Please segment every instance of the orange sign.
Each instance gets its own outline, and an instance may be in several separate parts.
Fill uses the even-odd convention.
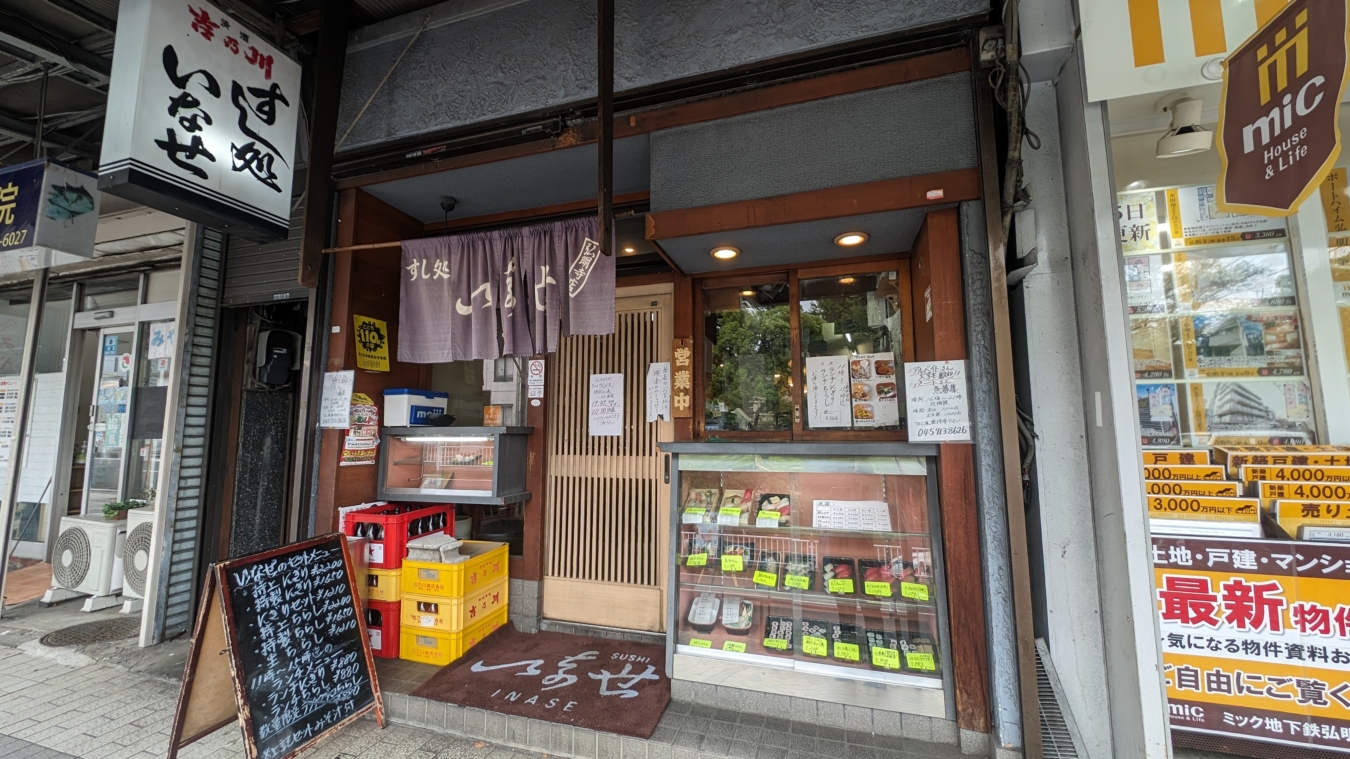
[[[675,338],[673,342],[671,386],[671,409],[674,418],[689,418],[693,416],[693,395],[692,391],[693,371],[693,355],[692,340],[688,338]]]

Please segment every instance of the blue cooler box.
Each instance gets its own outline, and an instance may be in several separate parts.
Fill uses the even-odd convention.
[[[394,427],[428,425],[430,419],[446,413],[448,406],[448,393],[435,391],[404,388],[392,388],[384,391],[384,402],[385,426]]]

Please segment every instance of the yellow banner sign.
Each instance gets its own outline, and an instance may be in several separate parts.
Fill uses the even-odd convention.
[[[1309,524],[1328,527],[1350,527],[1350,502],[1328,502],[1285,500],[1275,501],[1272,509],[1277,523],[1291,538],[1298,538],[1300,528]]]
[[[1145,465],[1144,470],[1145,480],[1201,480],[1220,481],[1225,480],[1224,467],[1217,465],[1161,465],[1153,466]]]
[[[390,341],[387,325],[385,321],[353,314],[354,324],[354,339],[356,350],[356,365],[358,369],[385,372],[390,371],[389,345]]]
[[[1152,450],[1144,449],[1142,458],[1144,465],[1178,464],[1187,465],[1207,465],[1211,463],[1209,451],[1205,449],[1191,450]]]
[[[1220,462],[1226,464],[1230,476],[1237,476],[1242,466],[1250,465],[1257,466],[1350,466],[1350,450],[1342,448],[1337,449],[1321,446],[1285,446],[1278,448],[1254,447],[1248,450],[1230,449],[1226,452],[1221,449],[1216,451]],[[1306,448],[1311,450],[1299,452],[1289,452],[1288,448]]]
[[[1145,483],[1147,495],[1172,496],[1233,497],[1240,497],[1240,483],[1231,481],[1148,481]]]
[[[1350,483],[1318,483],[1263,481],[1258,484],[1256,495],[1264,502],[1282,499],[1334,501],[1350,501]]]
[[[1240,479],[1248,483],[1267,480],[1307,483],[1323,483],[1350,482],[1350,466],[1342,467],[1318,466],[1293,466],[1283,467],[1246,465],[1240,468]]]
[[[1212,521],[1258,522],[1260,517],[1259,500],[1250,498],[1184,497],[1165,496],[1148,496],[1148,506],[1150,517]]]

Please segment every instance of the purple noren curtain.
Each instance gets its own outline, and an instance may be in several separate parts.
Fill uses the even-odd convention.
[[[615,257],[601,255],[594,239],[598,236],[595,216],[506,229],[403,241],[398,359],[403,362],[428,363],[546,354],[556,351],[559,337],[586,334],[612,334],[614,325]]]

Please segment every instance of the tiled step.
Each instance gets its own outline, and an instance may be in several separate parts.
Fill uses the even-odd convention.
[[[990,755],[987,735],[957,730],[951,722],[922,718],[897,720],[898,734],[867,732],[672,701],[651,739],[639,739],[544,721],[459,706],[388,691],[383,696],[390,721],[460,736],[466,736],[552,756],[580,759],[929,759],[960,759],[972,755]],[[998,759],[1010,756],[1000,749]]]

